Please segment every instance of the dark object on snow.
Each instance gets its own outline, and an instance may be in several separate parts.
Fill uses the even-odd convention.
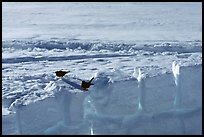
[[[81,86],[84,90],[88,91],[88,89],[90,86],[91,85],[95,85],[91,83],[94,78],[94,76],[89,82],[83,81],[82,82]]]
[[[69,71],[60,71],[62,70],[54,72],[56,73],[56,76],[61,77],[63,77],[65,74],[71,72]]]

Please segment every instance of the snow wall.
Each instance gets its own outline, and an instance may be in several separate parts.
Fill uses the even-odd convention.
[[[71,92],[77,89],[75,89],[68,84],[66,84],[66,80],[50,81],[45,90],[54,93],[52,97],[48,97],[40,101],[33,102],[27,105],[14,105],[16,113],[11,115],[10,122],[11,127],[15,126],[16,134],[202,134],[202,69],[202,65],[195,65],[197,66],[180,67],[180,81],[179,85],[181,104],[179,108],[174,106],[174,101],[176,94],[176,86],[173,73],[168,73],[150,77],[146,76],[142,82],[142,89],[139,85],[139,82],[135,77],[125,76],[118,70],[110,72],[98,72],[93,82],[94,84],[88,92]],[[142,98],[139,98],[139,90],[142,90]],[[3,126],[4,134],[11,131],[5,131]],[[142,101],[142,110],[139,108]]]

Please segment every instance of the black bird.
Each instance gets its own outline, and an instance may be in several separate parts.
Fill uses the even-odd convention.
[[[65,74],[71,72],[69,71],[63,71],[62,70],[54,72],[56,73],[56,76],[61,77],[63,77]]]
[[[90,86],[91,85],[95,85],[91,83],[94,78],[94,76],[90,81],[86,82],[87,81],[82,81],[81,87],[85,90],[88,91],[88,89]]]

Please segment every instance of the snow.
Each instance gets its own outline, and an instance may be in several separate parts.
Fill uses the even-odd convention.
[[[2,134],[27,134],[34,135],[38,134],[65,135],[76,135],[80,134],[95,135],[100,134],[127,135],[149,135],[190,134],[195,135],[202,134],[202,39],[202,4],[193,2],[165,3],[159,2],[155,3],[151,2],[145,3],[141,2],[115,3],[81,3],[77,2],[61,3],[50,3],[44,2],[34,3],[2,2],[2,30]],[[94,76],[93,85],[85,92],[80,85],[83,80],[88,81]],[[56,77],[54,72],[60,70],[71,71],[62,78]]]
[[[9,112],[8,108],[6,108],[2,107],[2,115],[9,115],[10,114],[10,110]]]
[[[202,36],[202,3],[175,3],[163,2],[153,3],[155,2],[143,3],[132,2],[124,3],[107,3],[103,2],[95,3],[62,3],[64,2],[56,3],[31,3],[26,2],[22,3],[3,3],[3,22],[2,20],[3,28],[3,39],[18,38],[40,39],[57,38],[92,40],[98,39],[101,40],[123,40],[127,41],[144,40],[201,40]]]

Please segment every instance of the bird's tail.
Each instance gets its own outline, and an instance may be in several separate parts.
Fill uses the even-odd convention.
[[[71,72],[69,71],[69,70],[65,72],[67,73]]]
[[[94,77],[88,82],[92,85],[94,84],[90,83],[93,81]]]

